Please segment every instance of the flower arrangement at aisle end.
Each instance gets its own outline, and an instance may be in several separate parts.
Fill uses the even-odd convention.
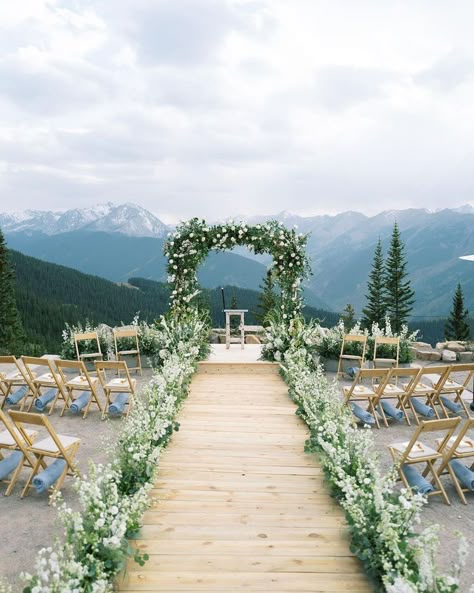
[[[176,342],[181,340],[186,341],[193,331],[197,331],[197,335],[200,335],[200,328],[196,328],[194,323],[206,324],[207,320],[202,318],[185,326],[172,321],[172,319],[168,322],[164,316],[152,323],[141,320],[137,314],[128,326],[137,328],[139,345],[141,355],[146,357],[153,368],[159,366],[168,353],[170,340]],[[74,340],[74,333],[97,332],[102,352],[106,360],[114,360],[115,356],[112,328],[104,324],[94,326],[87,320],[84,326],[80,323],[73,325],[66,324],[62,335],[63,343],[60,355],[64,359],[76,359],[76,354]],[[81,345],[81,352],[95,352],[97,347],[95,341],[89,344],[86,342]],[[127,344],[122,342],[132,338],[121,338],[120,349],[134,349],[134,341]],[[171,327],[167,327],[170,322]],[[201,356],[205,355],[204,351]]]
[[[322,329],[316,344],[315,348],[320,356],[329,359],[338,359],[340,354],[343,339],[345,334],[362,335],[367,335],[367,340],[366,359],[371,360],[373,356],[375,337],[400,337],[400,355],[399,362],[400,364],[411,362],[412,358],[410,348],[417,339],[418,331],[410,332],[406,325],[403,326],[399,335],[391,330],[390,318],[385,317],[385,327],[380,327],[377,323],[373,323],[370,331],[362,329],[359,321],[350,329],[346,330],[342,320],[339,321],[337,325],[329,329]],[[378,347],[378,356],[390,358],[395,356],[395,347],[387,345],[383,345]],[[357,349],[361,346],[355,343],[346,345],[345,352],[349,354],[360,354]]]
[[[157,369],[142,398],[137,402],[129,416],[123,420],[117,442],[111,446],[110,457],[113,461],[105,465],[90,465],[88,477],[78,478],[75,485],[79,495],[80,510],[76,511],[63,504],[59,505],[59,516],[64,527],[64,537],[52,547],[43,549],[37,557],[34,575],[23,575],[27,584],[23,593],[112,593],[112,580],[124,567],[129,557],[133,552],[127,541],[138,531],[142,514],[152,501],[149,495],[157,471],[160,452],[168,443],[173,432],[179,428],[175,417],[185,397],[198,359],[206,350],[209,328],[196,312],[191,312],[181,326],[176,322],[162,319],[160,332],[169,338],[164,344],[168,353],[163,359],[161,367]],[[135,550],[134,558],[141,566],[148,558]]]
[[[263,342],[261,359],[273,362],[282,362],[285,353],[290,347],[297,348],[302,347],[311,354],[317,352],[317,345],[321,337],[321,328],[316,320],[311,320],[307,323],[300,317],[292,320],[289,326],[282,320],[281,315],[277,312],[269,313],[268,320],[268,326],[266,329]]]
[[[200,292],[197,277],[197,270],[211,250],[220,251],[232,249],[237,246],[246,246],[256,254],[269,253],[273,256],[272,272],[281,289],[281,317],[288,324],[300,314],[303,304],[301,292],[301,283],[310,273],[309,261],[306,255],[307,235],[297,233],[295,229],[287,229],[283,224],[276,221],[270,221],[252,226],[242,222],[231,222],[210,226],[203,220],[194,218],[182,224],[169,236],[164,248],[165,255],[168,259],[168,282],[172,285],[170,305],[173,312],[178,315],[190,311],[194,305],[193,300]]]
[[[435,552],[439,544],[436,525],[419,534],[415,532],[420,520],[420,510],[426,499],[422,496],[397,488],[395,467],[386,475],[382,474],[371,431],[357,429],[350,411],[340,400],[337,384],[328,382],[319,366],[314,364],[312,348],[306,348],[307,328],[301,323],[293,327],[293,338],[281,361],[282,374],[289,387],[290,395],[298,406],[297,414],[305,421],[311,432],[306,445],[307,451],[319,453],[319,459],[334,495],[344,508],[351,533],[351,549],[362,560],[369,575],[374,579],[378,590],[390,593],[454,593],[459,591],[459,576],[466,559],[466,541],[461,537],[459,551],[459,562],[453,567],[452,574],[441,574],[437,569]]]

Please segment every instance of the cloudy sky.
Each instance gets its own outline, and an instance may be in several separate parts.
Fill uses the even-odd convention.
[[[211,217],[289,210],[304,215],[337,212],[352,209],[368,213],[408,207],[441,208],[474,202],[474,46],[472,1],[412,0],[18,0],[2,3],[0,14],[0,211],[80,207],[106,201],[139,203],[169,222],[192,215]]]

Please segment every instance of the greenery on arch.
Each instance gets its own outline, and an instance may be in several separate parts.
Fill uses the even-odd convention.
[[[192,299],[200,292],[197,277],[198,267],[205,259],[211,250],[220,251],[232,249],[237,246],[246,246],[256,254],[268,253],[273,256],[272,273],[281,290],[281,318],[288,323],[300,315],[303,304],[302,291],[302,281],[311,274],[306,251],[307,235],[297,233],[295,229],[288,229],[282,223],[272,220],[262,224],[251,225],[241,222],[230,222],[210,226],[203,220],[195,218],[183,223],[170,236],[164,247],[165,255],[168,259],[168,280],[172,286],[170,306],[173,313],[179,316],[193,309]]]

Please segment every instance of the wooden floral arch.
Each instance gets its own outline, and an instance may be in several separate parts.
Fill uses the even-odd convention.
[[[165,255],[168,259],[168,282],[172,285],[170,306],[173,313],[178,316],[191,311],[194,305],[193,300],[200,292],[197,276],[197,270],[211,250],[218,251],[230,250],[237,246],[246,246],[256,254],[267,253],[273,257],[272,270],[275,281],[279,284],[281,291],[281,317],[289,324],[291,320],[299,316],[303,307],[302,282],[311,272],[306,252],[307,235],[297,233],[295,229],[289,229],[279,222],[271,220],[262,224],[250,225],[243,222],[230,222],[210,226],[203,220],[194,218],[183,223],[169,236],[164,248]]]

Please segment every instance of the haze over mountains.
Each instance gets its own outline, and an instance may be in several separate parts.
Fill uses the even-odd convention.
[[[398,221],[406,247],[408,267],[416,294],[415,314],[420,316],[443,315],[450,311],[453,293],[458,282],[462,283],[467,307],[474,312],[474,264],[457,259],[462,255],[474,253],[474,207],[467,205],[459,208],[431,212],[424,209],[414,209],[384,212],[372,217],[356,212],[346,212],[333,216],[303,217],[284,212],[274,215],[247,218],[248,223],[255,224],[272,218],[283,222],[288,226],[297,225],[300,232],[311,233],[308,243],[308,251],[312,261],[313,275],[308,284],[308,302],[318,307],[341,311],[348,302],[360,312],[365,302],[366,283],[375,245],[380,236],[386,253],[394,221]],[[165,280],[165,261],[162,252],[164,238],[171,228],[145,209],[130,203],[119,205],[109,203],[95,208],[69,210],[64,212],[31,211],[20,214],[0,214],[0,226],[6,235],[10,247],[44,260],[62,264],[116,281],[125,281],[131,276]],[[231,284],[255,290],[261,282],[269,256],[256,256],[239,247],[232,253],[211,254],[200,270],[200,283],[210,288],[224,284]]]

